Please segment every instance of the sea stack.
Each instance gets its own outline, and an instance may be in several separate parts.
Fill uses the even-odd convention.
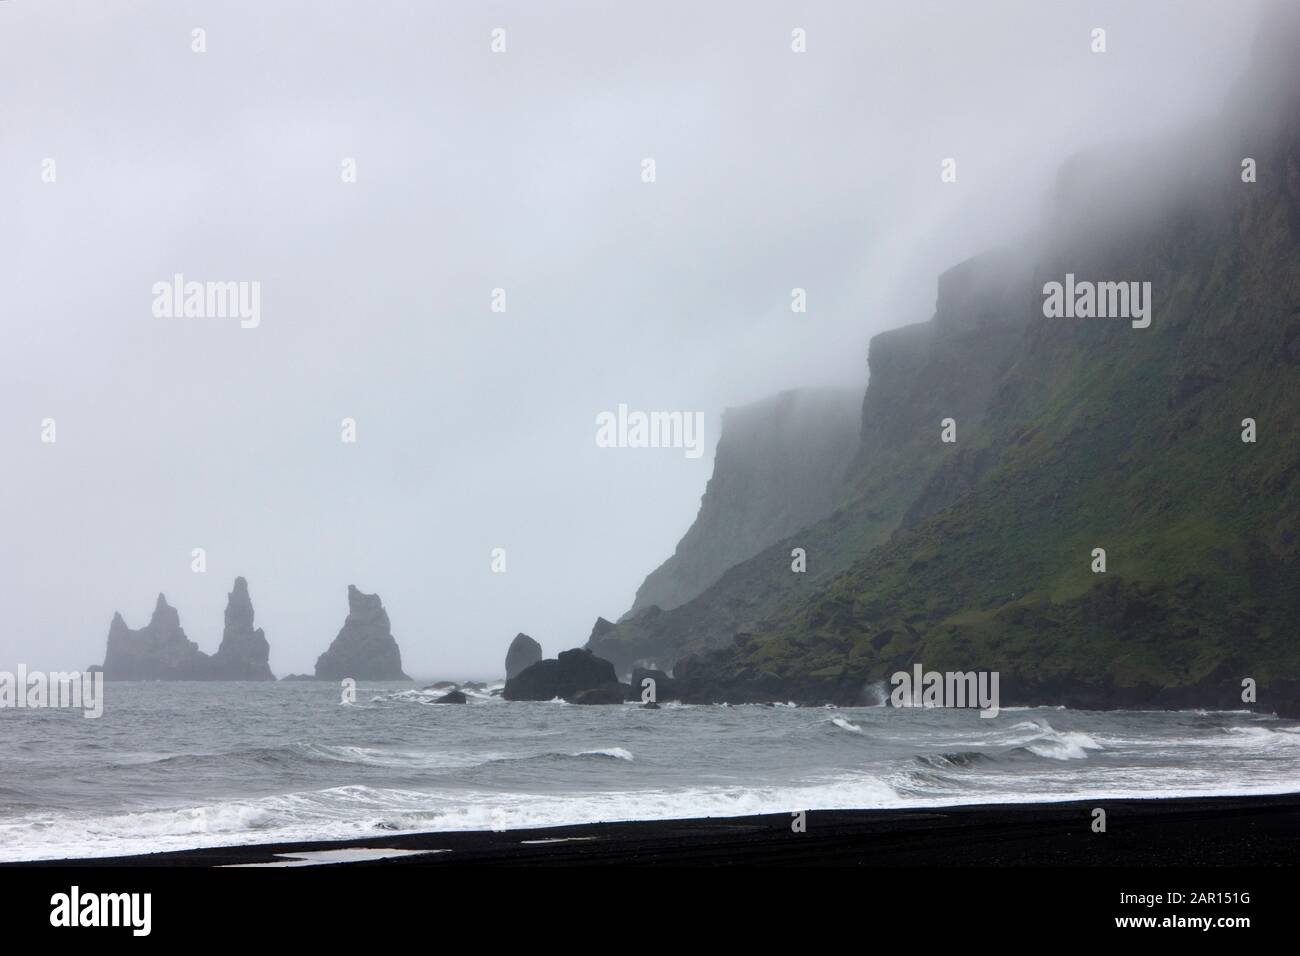
[[[402,670],[400,650],[392,635],[389,618],[377,594],[364,594],[352,584],[348,586],[349,612],[342,628],[327,650],[318,659],[315,670],[316,678],[326,680],[410,680]]]
[[[235,579],[233,590],[228,594],[228,602],[225,611],[225,624],[221,644],[213,660],[214,679],[254,681],[269,681],[275,679],[269,667],[269,644],[262,629],[253,627],[254,613],[245,577],[240,576]]]
[[[509,646],[505,660],[505,666],[507,680],[515,677],[526,668],[542,660],[543,656],[540,644],[529,636],[523,633],[518,633]]]
[[[168,604],[164,595],[160,593],[150,621],[145,627],[135,630],[129,629],[120,613],[115,613],[110,626],[103,671],[106,680],[193,680],[210,679],[211,659],[189,640],[180,625],[178,611]]]

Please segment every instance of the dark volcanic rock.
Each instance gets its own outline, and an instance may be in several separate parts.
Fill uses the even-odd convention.
[[[244,578],[239,577],[229,595],[222,642],[216,654],[210,657],[188,639],[180,625],[178,612],[167,603],[164,595],[160,593],[149,625],[137,630],[129,629],[120,613],[113,615],[103,671],[107,680],[212,680],[267,681],[275,679],[268,666],[269,646],[262,630],[253,628],[253,610]]]
[[[651,702],[679,699],[680,694],[675,681],[661,670],[638,668],[633,669],[631,680],[629,686],[629,700],[641,701],[647,689],[643,684],[643,680],[648,679],[653,680],[654,693]]]
[[[583,690],[567,698],[569,703],[577,705],[601,705],[622,704],[625,696],[625,691],[623,686],[617,683],[613,683],[601,687]]]
[[[251,681],[267,681],[275,679],[269,667],[269,644],[262,629],[253,627],[254,613],[245,578],[241,576],[235,579],[233,591],[229,592],[222,641],[212,661],[213,679]]]
[[[568,700],[581,691],[619,684],[612,663],[580,648],[561,652],[556,659],[545,659],[527,668],[506,684],[503,695],[506,700],[549,700],[559,697]]]
[[[150,623],[137,631],[129,629],[120,613],[115,614],[111,622],[104,665],[105,680],[197,680],[212,679],[212,660],[188,639],[180,625],[178,612],[166,602],[165,596],[160,593]]]
[[[509,646],[505,660],[506,676],[508,680],[516,676],[526,668],[538,662],[543,659],[542,649],[539,643],[524,633],[518,633]]]
[[[466,704],[468,700],[465,694],[458,690],[454,690],[432,701],[433,704]]]
[[[342,628],[328,649],[317,659],[316,676],[321,679],[340,680],[347,678],[358,680],[409,680],[402,670],[400,650],[392,634],[388,616],[377,594],[364,594],[353,585],[348,586],[349,613]]]

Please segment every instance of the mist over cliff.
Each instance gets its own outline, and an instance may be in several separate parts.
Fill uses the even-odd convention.
[[[858,390],[825,388],[786,391],[747,406],[727,410],[723,415],[713,472],[701,500],[699,513],[670,558],[648,576],[638,590],[627,618],[648,607],[673,608],[695,597],[727,570],[787,535],[829,514],[842,496],[846,467],[857,454],[860,398]]]
[[[866,388],[868,340],[934,313],[935,276],[1037,223],[1065,157],[1085,150],[1114,156],[1214,111],[1243,70],[1258,4],[1199,0],[947,3],[616,3],[503,1],[490,22],[476,5],[369,4],[342,20],[315,5],[238,0],[206,5],[197,24],[167,2],[0,2],[0,181],[5,187],[1,448],[0,576],[16,595],[0,640],[0,667],[73,668],[99,658],[113,612],[140,628],[162,590],[195,641],[211,652],[220,639],[229,581],[248,577],[275,673],[309,672],[344,616],[338,600],[352,581],[379,592],[401,642],[403,673],[499,676],[506,639],[522,630],[553,652],[583,641],[596,615],[618,618],[649,571],[669,561],[634,604],[639,612],[749,573],[746,560],[828,504],[811,474],[809,501],[764,502],[772,527],[734,509],[726,486],[739,471],[712,461],[724,414],[793,388]],[[596,445],[594,417],[621,406],[701,415],[704,454]],[[197,282],[259,284],[260,320],[154,314],[152,288],[181,274]],[[753,580],[702,614],[719,621],[760,616],[793,582]],[[843,517],[863,542],[891,532],[903,491]],[[840,566],[841,541],[812,524],[803,589]],[[871,375],[899,375],[919,345],[902,332],[877,344]],[[915,508],[917,519],[985,467],[973,457]],[[955,395],[986,349],[947,355]],[[890,444],[867,453],[871,470],[892,467]],[[509,42],[494,53],[490,29],[500,26]],[[983,406],[972,394],[958,430]],[[864,428],[900,429],[880,414]],[[1266,115],[1249,96],[1239,114]],[[702,500],[711,473],[723,486]]]
[[[1295,492],[1300,456],[1300,69],[1279,52],[1300,42],[1300,14],[1282,7],[1262,30],[1255,66],[1235,85],[1224,107],[1184,131],[1114,154],[1085,154],[1064,165],[1044,221],[1026,238],[1010,240],[941,274],[934,318],[874,336],[858,458],[848,479],[855,497],[840,510],[729,570],[708,590],[676,609],[603,628],[587,645],[624,669],[646,660],[668,667],[709,699],[860,700],[869,683],[919,661],[934,669],[1001,671],[1004,702],[1112,706],[1228,706],[1239,702],[1243,680],[1258,681],[1274,703],[1290,705],[1300,687],[1300,649],[1292,630],[1300,609],[1300,517]],[[1055,318],[1045,304],[1052,282],[1149,283],[1146,316]],[[791,574],[790,546],[804,547],[823,573]]]

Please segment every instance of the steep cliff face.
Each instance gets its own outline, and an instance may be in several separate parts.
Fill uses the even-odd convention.
[[[269,646],[262,629],[253,630],[253,610],[245,578],[238,577],[228,597],[223,638],[217,653],[211,656],[199,650],[198,645],[188,639],[180,625],[178,612],[167,603],[164,595],[160,594],[149,625],[137,630],[129,629],[119,612],[111,622],[104,667],[105,680],[221,680],[258,681],[275,679],[268,666]]]
[[[318,679],[339,680],[350,678],[357,680],[409,680],[402,670],[400,650],[392,634],[388,616],[377,594],[365,594],[349,584],[348,592],[349,612],[342,628],[327,650],[318,659],[314,672]]]
[[[673,555],[644,580],[626,619],[651,606],[667,610],[688,602],[717,580],[729,568],[749,558],[767,546],[831,513],[841,492],[846,468],[856,453],[860,415],[858,390],[825,388],[786,391],[762,401],[725,411],[712,476],[705,490],[696,519],[677,546]]]
[[[1169,142],[1076,160],[1062,170],[1053,219],[1025,242],[964,264],[942,277],[934,320],[874,338],[862,421],[862,451],[850,479],[856,497],[829,518],[740,564],[689,603],[630,629],[621,624],[588,642],[604,658],[667,647],[693,699],[858,700],[865,686],[918,661],[931,670],[1000,670],[1003,703],[1065,703],[1083,706],[1240,706],[1241,680],[1259,681],[1261,707],[1276,705],[1300,687],[1300,498],[1295,487],[1300,471],[1300,71],[1284,53],[1300,36],[1293,12],[1267,32],[1255,72],[1230,99],[1239,109]],[[1151,282],[1151,325],[1135,329],[1128,318],[1049,318],[1043,314],[1044,284],[1070,275],[1091,282]],[[809,574],[789,574],[788,545],[809,541]],[[1245,156],[1258,164],[1258,182],[1240,178]],[[956,442],[940,441],[944,418],[955,420]],[[1246,418],[1255,422],[1257,441],[1242,441]],[[1093,572],[1097,547],[1106,551],[1106,571]]]
[[[671,610],[650,607],[613,624],[599,620],[586,646],[627,674],[636,666],[671,668],[683,656],[729,645],[737,634],[751,633],[764,619],[801,600],[882,542],[902,524],[942,505],[988,467],[987,455],[969,443],[953,454],[953,446],[940,442],[942,419],[955,418],[962,436],[975,431],[999,375],[1014,361],[1015,345],[1028,319],[1024,307],[1032,298],[1024,280],[1030,270],[1005,251],[965,263],[940,277],[936,320],[884,332],[871,340],[869,354],[870,383],[853,419],[854,433],[835,454],[851,456],[837,484],[842,501],[828,516],[786,534],[751,558],[735,564],[695,598]],[[796,572],[791,554],[798,547],[806,553],[806,569]],[[1017,299],[1022,307],[1014,313],[991,305]]]

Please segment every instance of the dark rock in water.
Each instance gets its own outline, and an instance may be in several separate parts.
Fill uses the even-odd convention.
[[[631,680],[629,686],[629,700],[642,701],[648,689],[643,685],[643,681],[647,679],[654,681],[651,701],[674,700],[679,699],[679,692],[675,681],[661,670],[642,668],[633,668]]]
[[[282,682],[291,682],[312,681],[316,681],[317,679],[314,675],[300,674],[289,674],[279,680]]]
[[[329,647],[317,660],[316,675],[319,679],[340,680],[347,678],[358,680],[410,680],[402,670],[400,650],[392,634],[388,616],[377,594],[364,594],[353,585],[348,586],[349,612],[343,627]]]
[[[228,597],[222,642],[216,654],[210,657],[188,639],[180,625],[178,612],[167,603],[164,595],[160,594],[149,624],[138,630],[129,629],[120,613],[115,614],[111,624],[103,672],[106,680],[203,680],[270,681],[275,679],[268,666],[269,645],[262,630],[253,628],[253,611],[245,578],[239,577]]]
[[[539,643],[524,633],[518,633],[510,644],[505,660],[506,676],[508,680],[516,676],[526,668],[538,662],[543,659],[542,649]]]
[[[422,689],[427,690],[440,690],[450,688],[454,688],[458,686],[455,682],[447,681],[438,681]]]
[[[213,679],[249,681],[269,681],[275,679],[269,667],[269,644],[262,629],[253,627],[254,613],[245,577],[235,578],[233,591],[229,592],[222,641],[211,663]]]
[[[458,690],[454,690],[432,701],[433,704],[466,704],[468,700],[465,694]]]
[[[568,700],[579,692],[619,684],[612,664],[584,649],[573,649],[559,653],[557,659],[545,659],[532,665],[507,682],[503,695],[506,700],[549,700],[559,697]]]
[[[460,685],[463,689],[481,692],[486,689],[486,685],[480,682],[474,681],[470,681]]]
[[[1275,706],[1274,712],[1279,718],[1290,719],[1300,719],[1300,697],[1296,697]]]
[[[106,680],[195,680],[212,679],[211,659],[189,640],[180,625],[178,612],[166,602],[165,596],[160,593],[149,624],[137,630],[129,629],[120,613],[116,613],[111,622],[103,668]]]
[[[625,693],[621,684],[614,683],[599,687],[579,691],[566,699],[569,703],[577,705],[598,705],[623,704]]]

